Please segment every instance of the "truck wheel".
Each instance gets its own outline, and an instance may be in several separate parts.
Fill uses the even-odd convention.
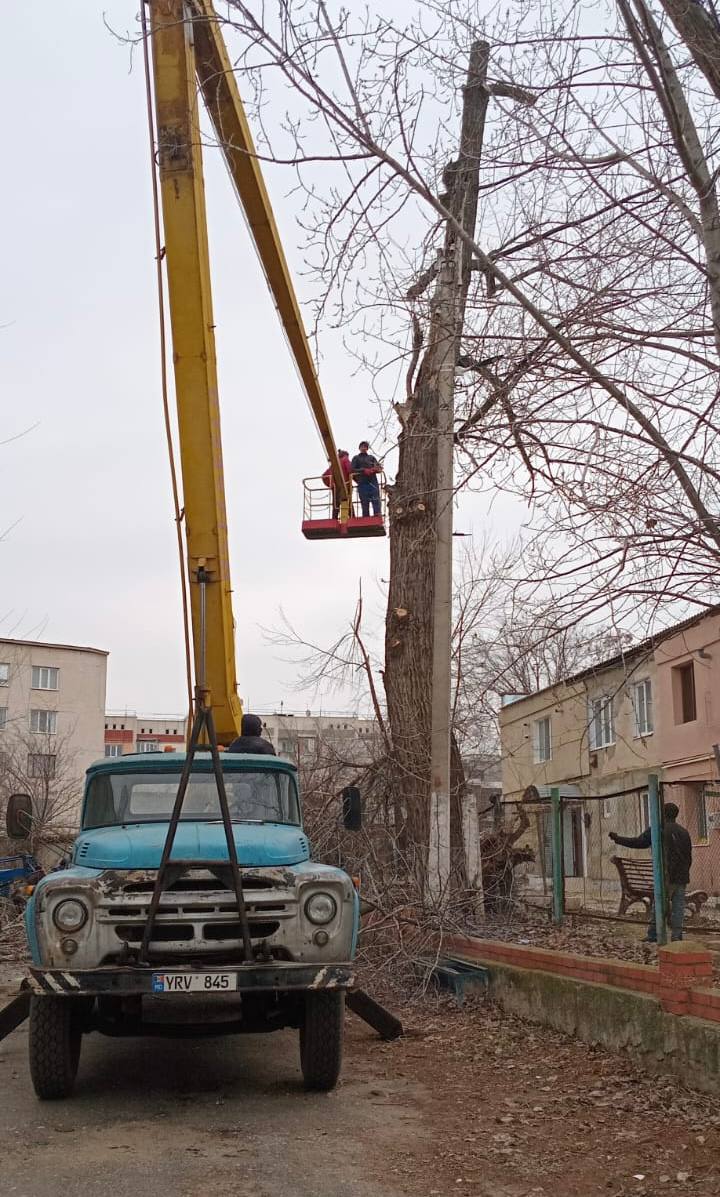
[[[326,991],[306,994],[304,1020],[300,1029],[300,1045],[301,1067],[306,1090],[329,1091],[336,1085],[341,1070],[343,1039],[344,1007],[344,993],[328,990]]]
[[[81,1018],[74,999],[51,996],[33,996],[31,1000],[29,1023],[29,1057],[31,1077],[36,1094],[40,1099],[55,1099],[68,1097],[72,1093],[79,1063],[81,1043]]]

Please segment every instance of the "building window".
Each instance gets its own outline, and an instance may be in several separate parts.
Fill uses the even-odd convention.
[[[589,721],[590,743],[591,749],[600,749],[611,745],[615,743],[612,699],[609,695],[591,699],[589,705]]]
[[[693,661],[689,661],[672,669],[672,689],[675,724],[682,724],[694,721],[696,717],[696,699]]]
[[[0,686],[9,686],[9,679],[10,667],[8,663],[0,663]]]
[[[30,777],[48,779],[54,778],[55,774],[56,758],[55,754],[30,754],[28,757],[28,772]]]
[[[159,751],[159,743],[154,740],[147,740],[143,741],[138,741],[137,748],[138,753],[147,753]]]
[[[708,823],[707,800],[706,793],[704,785],[700,785],[695,788],[695,807],[696,829],[696,837],[698,841],[708,841]]]
[[[637,683],[634,687],[633,696],[636,736],[643,737],[653,733],[654,729],[652,701],[652,693],[651,682],[649,678]]]
[[[534,760],[538,763],[550,761],[552,757],[551,730],[551,720],[549,716],[545,718],[535,721],[533,726]]]
[[[105,757],[110,758],[115,758],[123,755],[123,746],[120,744],[105,744]]]
[[[51,690],[56,691],[59,687],[59,668],[38,666],[32,666],[32,673],[31,688],[37,690]]]
[[[57,727],[57,712],[46,710],[31,710],[30,715],[30,732],[48,734],[55,734]]]
[[[585,875],[583,836],[583,811],[577,803],[564,805],[563,814],[563,871],[565,877],[581,877]],[[542,840],[540,847],[540,862],[544,876],[551,878],[553,874],[552,859],[551,815],[544,811],[541,816]]]
[[[650,826],[650,812],[649,793],[645,791],[639,795],[639,813],[640,831],[644,830]]]
[[[7,707],[0,707],[0,730],[4,730],[6,726],[7,722]]]

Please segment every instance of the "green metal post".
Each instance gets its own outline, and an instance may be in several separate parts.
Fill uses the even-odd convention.
[[[663,836],[663,822],[657,775],[648,775],[648,797],[649,801],[653,871],[654,907],[657,941],[659,945],[665,944],[667,939],[666,924],[666,899]]]
[[[564,911],[564,875],[562,807],[559,788],[555,787],[551,789],[551,831],[552,853],[553,883],[553,921],[558,926],[562,924]]]

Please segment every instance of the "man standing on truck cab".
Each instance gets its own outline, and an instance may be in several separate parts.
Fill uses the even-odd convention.
[[[351,463],[353,474],[356,480],[363,518],[369,516],[371,502],[373,509],[373,515],[377,516],[381,514],[380,505],[380,491],[377,476],[381,471],[381,466],[375,457],[369,453],[369,444],[366,440],[359,443],[359,452],[353,458]]]
[[[241,735],[228,746],[227,751],[231,753],[239,753],[277,755],[271,742],[262,736],[262,723],[260,718],[253,714],[243,714],[241,724]]]
[[[679,807],[673,803],[664,803],[663,846],[671,914],[671,937],[673,941],[682,940],[686,887],[689,883],[692,860],[691,838],[687,830],[677,822]],[[613,842],[625,847],[641,849],[651,847],[651,830],[647,827],[638,837],[623,837],[614,832],[609,832],[609,837]],[[647,942],[657,942],[657,933],[653,902],[650,911]]]

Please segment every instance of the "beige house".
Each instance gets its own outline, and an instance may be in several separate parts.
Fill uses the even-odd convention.
[[[675,801],[694,842],[691,886],[720,896],[720,788],[713,747],[720,739],[720,610],[717,606],[629,650],[532,695],[509,697],[500,716],[504,802],[523,804],[531,822],[529,836],[536,850],[536,863],[528,869],[527,883],[531,889],[547,890],[550,872],[549,833],[549,793],[557,785],[565,799],[564,846],[567,894],[588,901],[611,902],[619,889],[618,875],[609,858],[628,849],[617,849],[607,837],[610,830],[633,836],[648,825],[647,778],[653,772],[662,782],[664,799]],[[533,785],[539,793],[525,793]]]
[[[537,693],[505,703],[500,716],[504,801],[520,802],[529,787],[534,786],[546,801],[526,803],[536,855],[535,865],[528,868],[529,889],[546,889],[551,873],[549,803],[550,790],[557,785],[565,799],[564,844],[567,895],[581,894],[587,899],[615,901],[619,887],[617,873],[610,860],[617,850],[606,834],[611,830],[634,836],[647,824],[647,773],[660,771],[653,700],[657,676],[651,650],[644,644]]]
[[[15,639],[0,638],[0,793],[19,788],[43,792],[47,818],[58,813],[63,823],[73,821],[79,808],[83,777],[88,765],[103,755],[103,734],[108,652],[99,649]],[[54,801],[63,810],[51,811]]]

